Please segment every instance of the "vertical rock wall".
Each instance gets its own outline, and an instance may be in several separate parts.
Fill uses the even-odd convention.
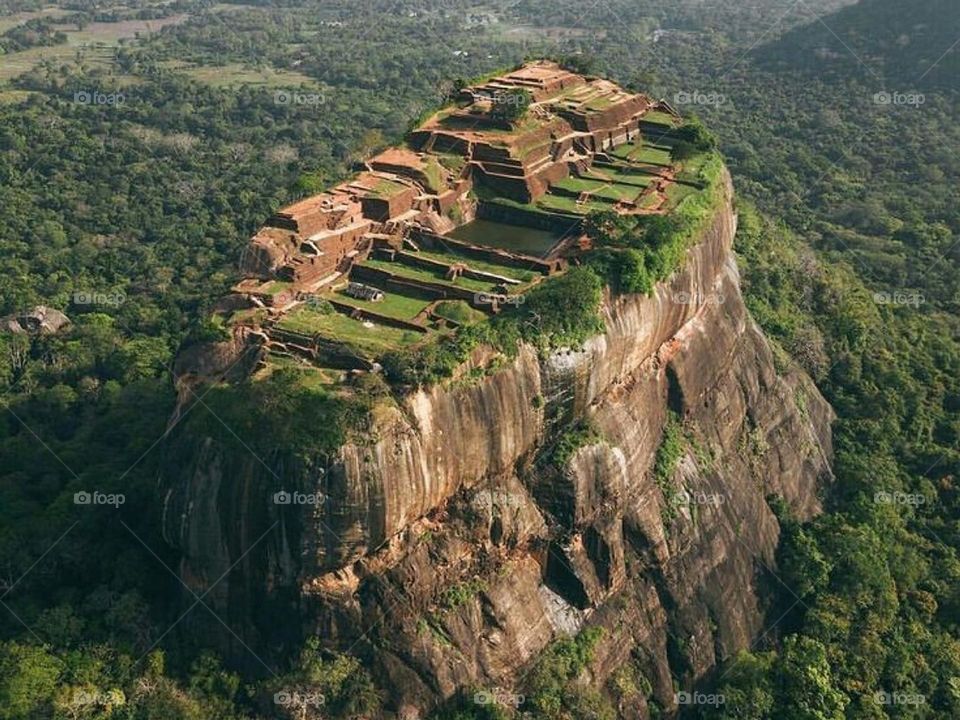
[[[819,511],[818,490],[829,478],[831,408],[798,370],[777,371],[769,345],[745,310],[731,247],[737,220],[730,200],[691,251],[683,269],[648,296],[607,297],[603,309],[606,331],[577,350],[563,350],[543,359],[525,347],[509,365],[469,386],[436,387],[411,396],[403,406],[378,411],[370,442],[346,444],[331,463],[307,465],[278,452],[267,474],[258,458],[222,454],[199,438],[189,467],[169,479],[164,523],[168,539],[183,550],[183,579],[202,590],[238,562],[210,597],[243,641],[269,654],[306,633],[319,633],[330,645],[366,655],[398,704],[423,710],[466,686],[519,686],[524,671],[553,639],[591,625],[606,627],[590,677],[600,687],[628,660],[641,667],[660,706],[672,709],[674,686],[687,687],[764,631],[759,579],[773,564],[780,529],[767,498],[778,495],[802,518]],[[598,431],[559,468],[543,463],[544,454],[571,425],[586,420]],[[269,502],[276,474],[297,487],[326,496],[320,506],[275,506]],[[682,451],[670,473],[657,477],[653,467],[667,426],[680,428]],[[622,710],[625,717],[647,717],[643,698]]]

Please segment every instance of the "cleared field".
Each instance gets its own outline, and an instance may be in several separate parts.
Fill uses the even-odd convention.
[[[393,293],[385,293],[382,301],[374,302],[351,297],[342,290],[338,290],[334,295],[334,300],[358,308],[396,319],[410,321],[430,305],[432,301]]]
[[[15,104],[20,102],[35,94],[33,91],[17,90],[0,90],[0,104]]]
[[[79,53],[81,64],[92,67],[107,67],[113,63],[114,50],[122,40],[157,31],[165,26],[181,23],[189,17],[185,13],[154,20],[131,20],[113,23],[96,22],[86,25],[82,31],[71,25],[64,25],[57,28],[67,34],[67,42],[58,46],[32,48],[2,56],[0,64],[0,81],[10,80],[30,70],[44,60],[49,60],[59,64],[76,62]]]
[[[318,335],[326,339],[340,342],[359,355],[370,358],[400,347],[412,345],[424,338],[420,333],[354,320],[338,312],[324,313],[305,307],[299,307],[284,316],[276,325],[279,329],[311,336]]]
[[[596,190],[604,185],[604,181],[586,178],[574,177],[571,176],[554,183],[551,187],[578,193],[583,192]]]
[[[460,277],[453,281],[447,280],[442,272],[432,272],[424,268],[415,267],[396,262],[377,260],[366,260],[362,265],[390,272],[401,277],[459,287],[478,292],[491,292],[496,284],[464,277]]]
[[[215,66],[197,66],[180,61],[164,61],[161,65],[185,74],[198,81],[214,87],[231,87],[245,85],[272,89],[310,87],[315,91],[321,90],[315,80],[306,75],[293,71],[270,68],[251,68],[238,63]]]
[[[642,191],[642,188],[635,185],[630,185],[615,183],[608,183],[592,193],[592,197],[607,199],[614,201],[634,201]]]
[[[61,8],[49,7],[38,11],[18,12],[0,17],[0,33],[3,33],[28,21],[34,19],[53,19],[66,16],[72,12]]]

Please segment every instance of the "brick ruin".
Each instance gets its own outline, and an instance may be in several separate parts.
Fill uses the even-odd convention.
[[[671,107],[641,94],[631,93],[606,80],[573,73],[552,62],[537,61],[461,91],[455,103],[439,111],[410,134],[406,146],[390,148],[367,160],[362,173],[324,192],[280,209],[255,235],[242,255],[241,270],[245,277],[233,290],[254,306],[267,308],[271,315],[289,309],[306,295],[323,294],[352,280],[369,283],[378,275],[369,268],[356,272],[368,257],[454,243],[463,254],[509,266],[519,263],[548,275],[563,266],[562,257],[534,258],[508,250],[497,250],[452,240],[446,236],[458,226],[475,218],[483,198],[492,195],[523,204],[538,200],[558,181],[589,172],[597,155],[634,141],[658,126],[644,119],[650,112],[676,117]],[[531,102],[512,126],[497,121],[491,109],[510,92],[525,90]],[[421,282],[423,291],[437,291]]]

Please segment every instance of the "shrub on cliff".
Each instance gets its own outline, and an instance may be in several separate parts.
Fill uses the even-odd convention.
[[[717,146],[717,139],[702,123],[698,118],[694,117],[675,131],[677,141],[672,148],[671,157],[675,160],[686,160],[700,153],[714,150]]]
[[[615,718],[615,712],[597,692],[576,683],[577,679],[594,659],[596,647],[603,634],[603,628],[594,627],[583,630],[576,637],[559,639],[542,654],[531,674],[528,683],[529,694],[524,709],[531,709],[535,717],[553,720],[564,720],[575,717],[593,717],[598,719]]]
[[[352,432],[366,429],[373,400],[364,393],[336,394],[304,381],[302,373],[294,370],[279,370],[264,380],[252,380],[235,385],[215,387],[194,401],[202,407],[193,410],[187,422],[194,437],[215,437],[226,445],[240,444],[253,450],[259,455],[267,455],[279,449],[291,449],[304,456],[333,451],[347,441]]]

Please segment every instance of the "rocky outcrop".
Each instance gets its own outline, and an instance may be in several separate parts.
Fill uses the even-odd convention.
[[[760,577],[772,567],[780,529],[769,500],[778,496],[801,518],[819,510],[818,489],[829,477],[831,410],[807,377],[794,368],[778,369],[771,348],[744,308],[731,246],[736,224],[731,195],[678,273],[648,296],[606,297],[603,308],[606,331],[577,348],[541,357],[527,346],[511,362],[478,380],[420,391],[396,405],[377,409],[367,440],[347,443],[333,456],[300,461],[280,448],[271,458],[223,452],[205,438],[187,438],[190,461],[168,480],[164,516],[166,538],[183,551],[182,577],[215,607],[236,635],[223,637],[238,659],[252,659],[244,644],[264,658],[310,632],[332,646],[364,655],[398,707],[425,709],[465,687],[512,687],[551,640],[590,625],[605,628],[589,677],[600,688],[628,661],[641,669],[660,708],[674,709],[674,687],[690,688],[723,658],[747,646],[764,630]],[[653,468],[667,428],[681,449],[667,473]],[[556,443],[587,422],[592,429],[558,467]],[[315,502],[273,503],[277,490],[299,490]],[[624,717],[647,717],[645,696],[623,706]]]
[[[0,318],[0,329],[13,334],[31,334],[38,335],[58,333],[69,325],[71,321],[63,312],[43,305],[38,305],[27,311],[20,313]]]

